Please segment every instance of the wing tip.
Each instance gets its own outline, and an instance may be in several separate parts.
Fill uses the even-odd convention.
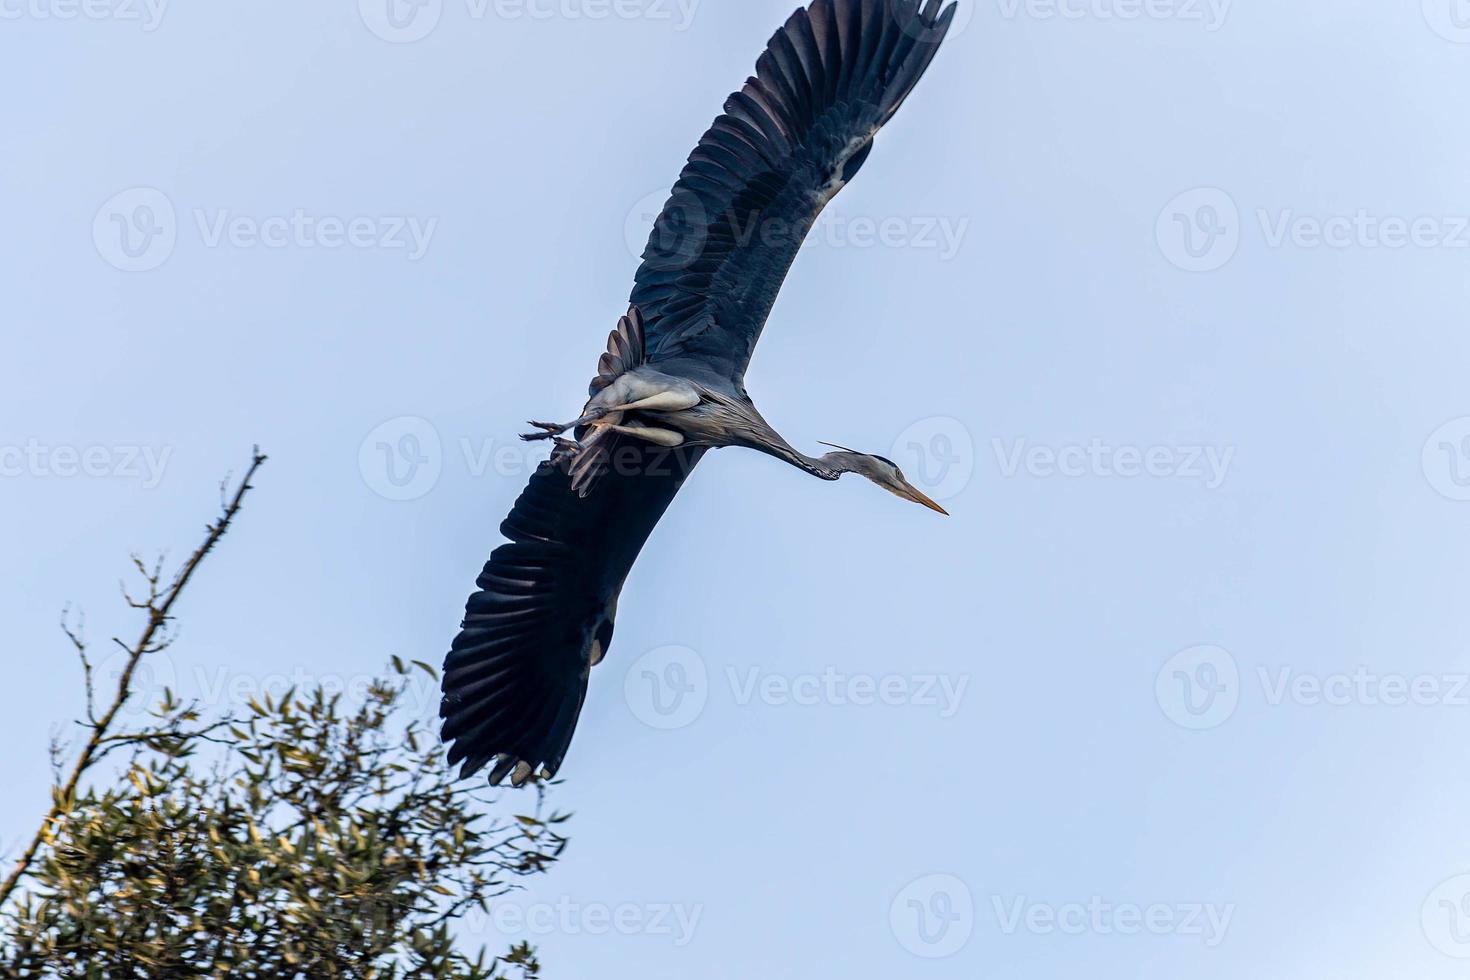
[[[894,116],[926,71],[955,22],[961,0],[816,0],[794,11],[774,33],[756,62],[756,73],[724,103],[724,111],[696,146],[655,223],[642,256],[631,295],[648,317],[647,351],[657,361],[683,351],[718,363],[713,347],[736,335],[731,364],[715,364],[738,380],[769,310],[764,297],[747,308],[720,298],[730,291],[728,282],[719,278],[736,249],[749,243],[750,228],[776,226],[752,224],[772,203],[794,211],[803,203],[787,186],[803,152],[845,165],[854,142],[869,138]],[[763,245],[769,267],[743,268],[742,273],[774,278],[778,289],[787,268],[788,241]],[[812,199],[822,204],[861,166],[861,159],[846,172],[818,173]],[[724,321],[714,341],[701,340],[716,304],[723,302]]]
[[[553,691],[539,690],[524,677],[514,675],[498,683],[488,692],[465,700],[453,689],[460,681],[447,679],[440,712],[443,723],[440,734],[448,744],[446,760],[449,767],[459,766],[458,779],[469,779],[489,766],[488,783],[498,786],[510,776],[510,785],[516,789],[537,778],[549,781],[559,772],[575,730],[586,691],[586,671],[570,684],[558,683]],[[534,698],[542,702],[525,711],[505,713],[504,704],[523,698]]]

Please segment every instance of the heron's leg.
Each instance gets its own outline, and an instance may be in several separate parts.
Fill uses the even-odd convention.
[[[659,392],[630,403],[615,406],[609,411],[626,411],[643,410],[667,412],[674,412],[686,410],[700,404],[701,398],[694,390],[678,388]]]
[[[701,398],[693,389],[680,387],[662,390],[630,402],[589,408],[582,417],[565,424],[531,421],[527,423],[542,431],[522,435],[523,440],[532,441],[552,438],[572,429],[594,424],[610,415],[639,410],[674,412],[686,410],[700,404]]]
[[[636,424],[614,424],[606,428],[611,431],[647,441],[669,448],[675,448],[683,444],[686,440],[682,434],[674,430]]]
[[[591,432],[580,441],[584,449],[610,432],[622,434],[670,448],[678,447],[686,441],[684,435],[672,429],[647,425],[637,421],[623,421],[627,411],[641,409],[665,412],[681,411],[699,403],[699,397],[690,393],[687,398],[684,392],[666,391],[625,405],[615,406],[607,411],[606,415],[590,423]]]
[[[590,410],[579,418],[568,423],[562,424],[543,422],[531,420],[527,423],[542,431],[521,435],[522,440],[531,441],[548,439],[558,436],[567,431],[586,425],[592,425],[617,409],[611,408],[596,408]]]

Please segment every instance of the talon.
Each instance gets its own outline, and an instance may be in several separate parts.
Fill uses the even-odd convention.
[[[558,436],[571,426],[530,420],[527,424],[544,431],[522,434],[521,438],[526,441],[542,440]]]
[[[608,408],[595,408],[588,411],[581,417],[569,423],[559,424],[529,420],[527,424],[544,431],[524,434],[520,437],[526,441],[532,441],[543,440],[557,436],[569,430],[583,426],[594,424],[613,413]]]

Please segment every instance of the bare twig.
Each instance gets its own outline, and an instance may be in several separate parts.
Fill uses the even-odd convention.
[[[71,805],[83,776],[104,752],[103,746],[118,740],[109,734],[112,725],[132,692],[131,686],[135,670],[144,656],[167,646],[170,641],[167,628],[173,607],[198,568],[228,530],[241,508],[245,496],[252,488],[250,481],[267,459],[257,448],[252,453],[251,465],[231,496],[223,496],[220,516],[214,523],[206,525],[204,541],[181,566],[166,589],[162,587],[162,559],[151,570],[135,555],[132,561],[148,585],[149,598],[144,602],[127,597],[129,603],[147,614],[147,620],[140,638],[131,646],[115,640],[128,655],[110,706],[99,719],[93,715],[92,673],[79,632],[66,631],[82,657],[88,688],[88,707],[91,736],[80,752],[65,783],[54,796],[52,807],[32,840],[0,888],[0,907],[4,906],[28,871],[55,823]]]
[[[87,653],[87,646],[85,640],[85,615],[79,611],[75,627],[70,625],[70,605],[63,609],[60,626],[77,653],[83,670],[87,717],[89,722],[95,726],[96,722],[95,707],[95,695],[93,667]]]

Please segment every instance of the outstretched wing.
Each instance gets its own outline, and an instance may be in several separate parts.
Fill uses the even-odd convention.
[[[876,133],[896,112],[931,62],[954,17],[955,4],[941,10],[941,0],[815,0],[808,9],[798,10],[774,36],[753,77],[725,103],[725,110],[695,148],[654,228],[637,275],[631,302],[645,314],[649,360],[693,359],[739,386],[759,335],[808,230],[831,198],[853,177],[866,159]]]
[[[509,542],[495,550],[476,583],[479,590],[468,599],[463,627],[445,663],[441,717],[451,765],[463,763],[462,776],[469,776],[494,761],[491,782],[498,783],[509,773],[517,785],[537,771],[555,775],[566,753],[585,695],[590,668],[601,659],[611,641],[618,593],[642,546],[703,452],[624,444],[615,451],[607,469],[585,498],[574,492],[566,468],[543,462],[500,529]]]

